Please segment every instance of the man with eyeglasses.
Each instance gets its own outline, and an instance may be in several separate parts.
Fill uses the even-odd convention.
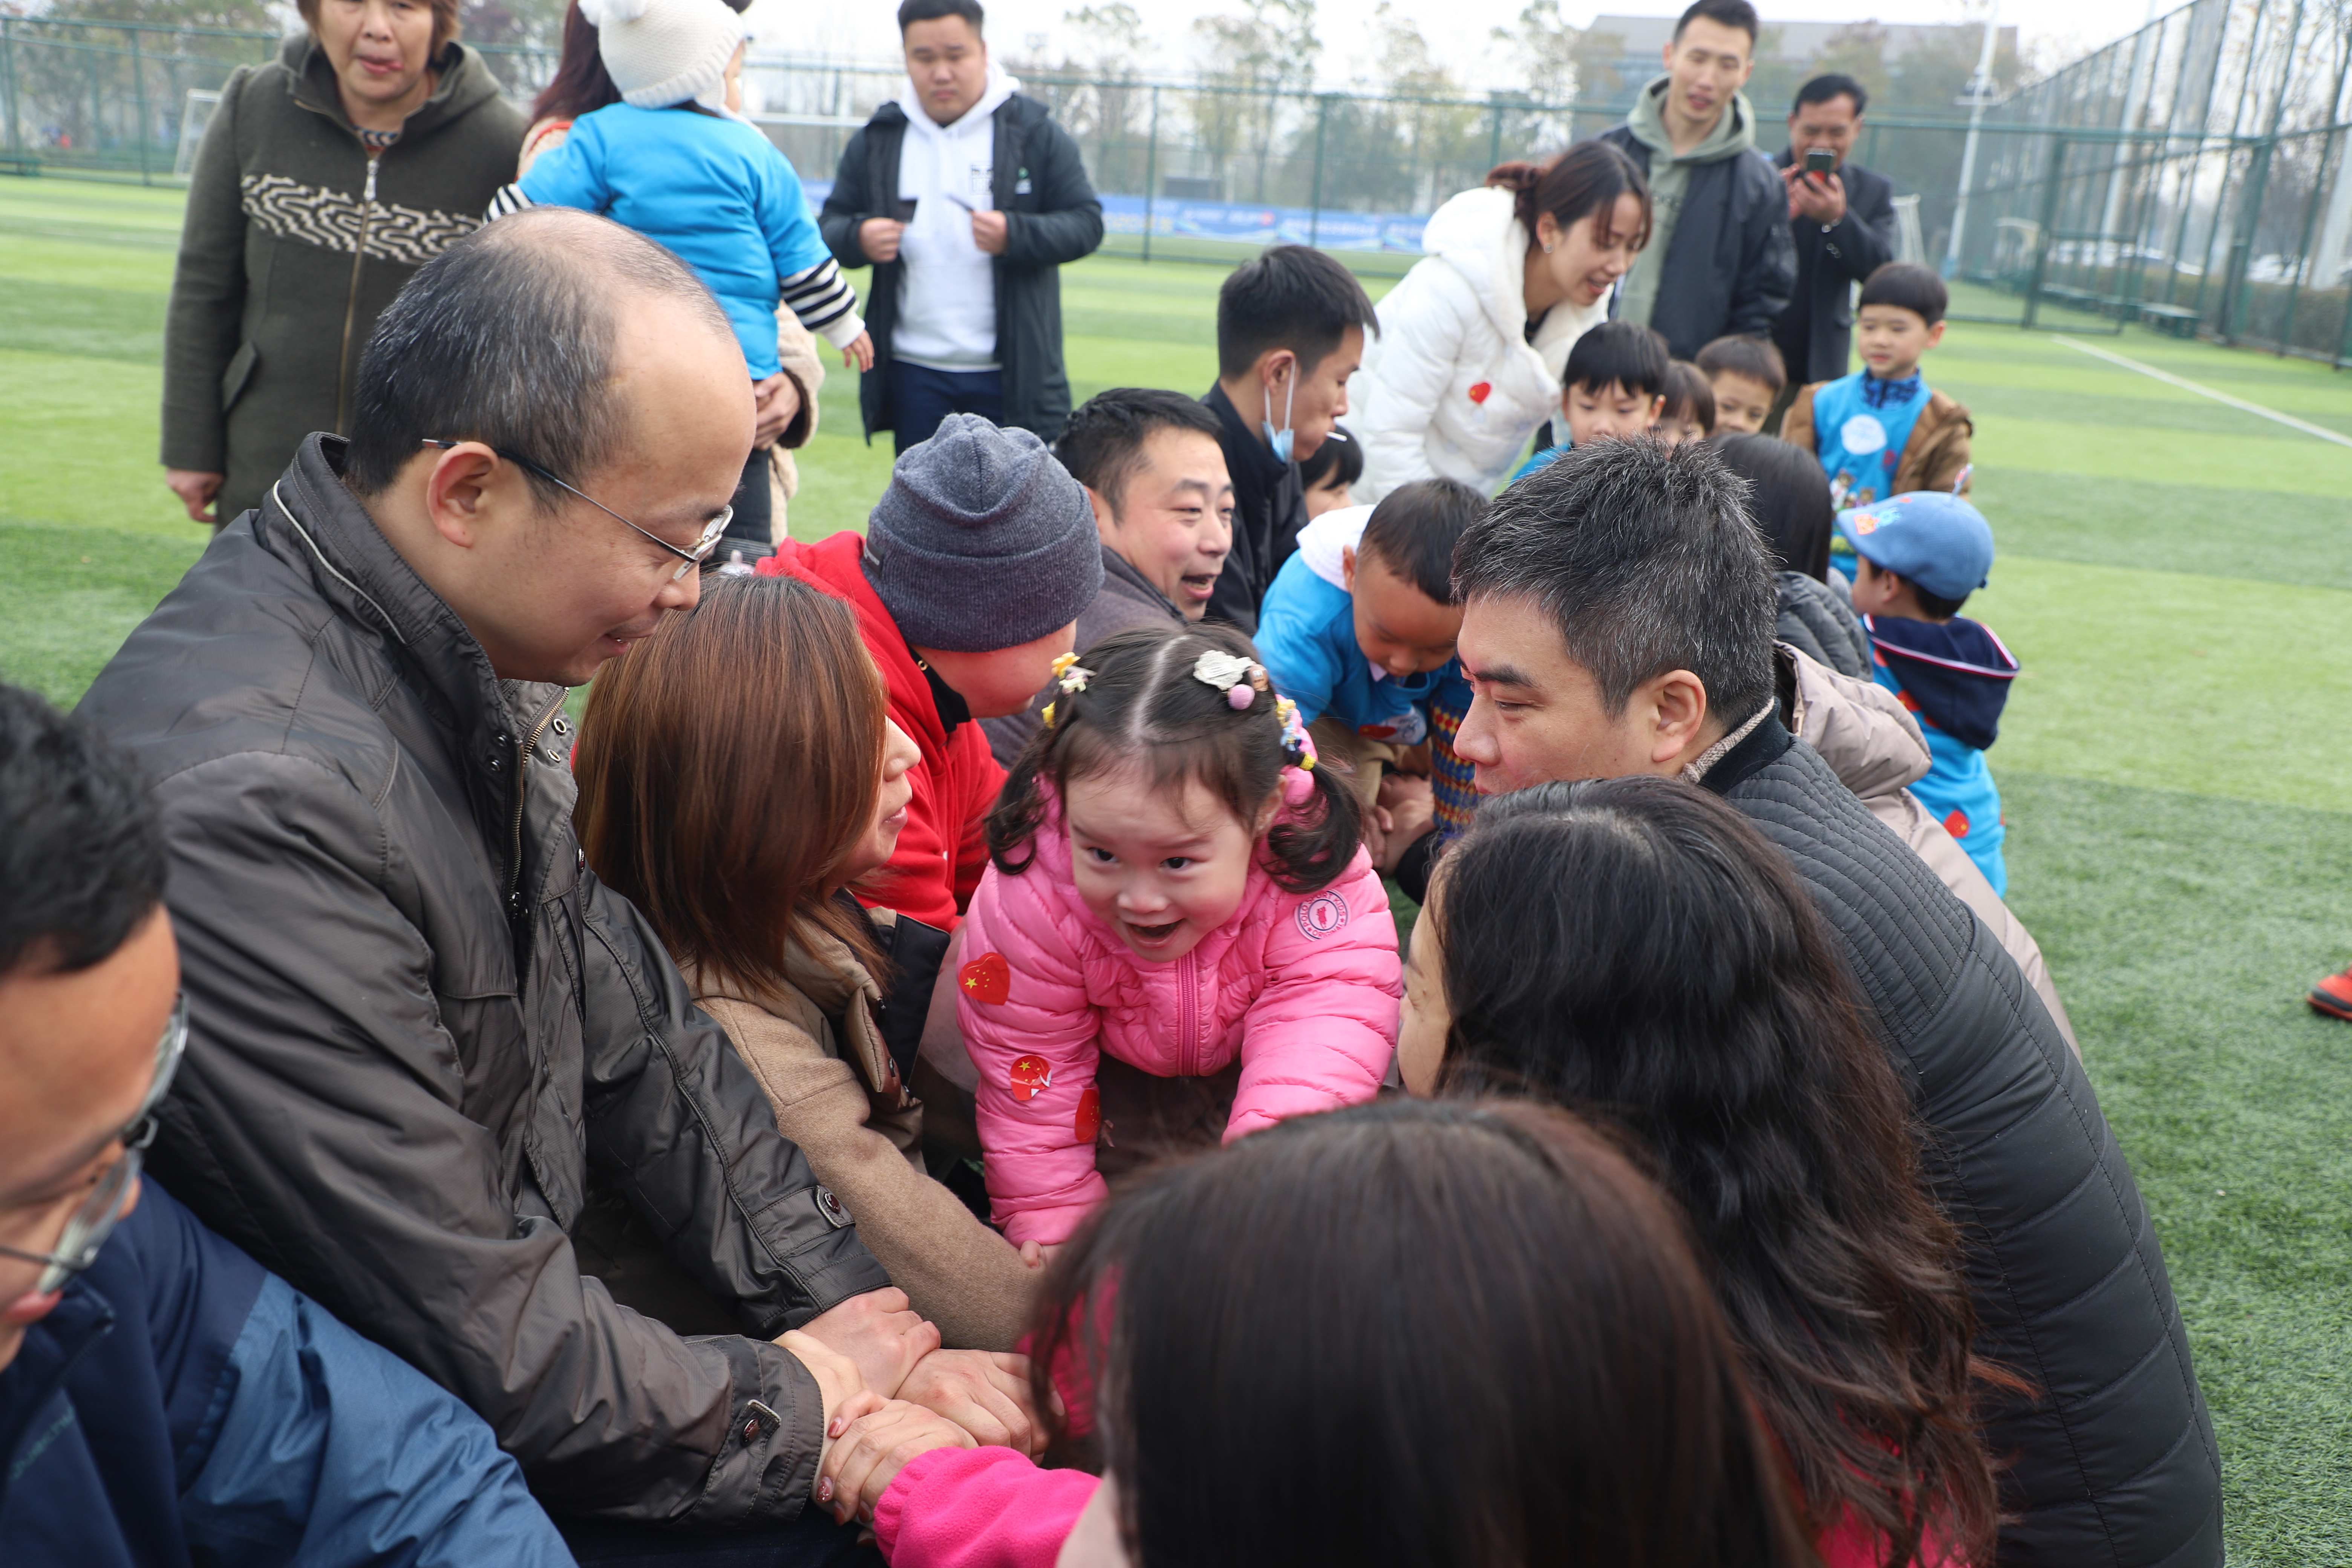
[[[832,1562],[856,1541],[807,1505],[832,1416],[861,1392],[928,1403],[987,1441],[1028,1440],[1026,1381],[972,1352],[943,1352],[773,1121],[763,1090],[691,997],[646,921],[587,871],[573,833],[565,693],[698,597],[697,564],[717,542],[754,432],[740,349],[717,301],[677,258],[604,218],[544,207],[478,230],[423,267],[380,319],[356,376],[351,436],[311,436],[260,509],[232,524],[101,674],[81,706],[154,776],[173,867],[170,901],[197,1024],[151,1159],[197,1215],[486,1416],[584,1560],[661,1561],[757,1542],[762,1563]]]
[[[161,830],[134,767],[87,723],[65,719],[32,692],[0,685],[0,1555],[11,1563],[160,1564],[230,1559],[249,1563],[569,1564],[570,1553],[486,1424],[443,1390],[296,1292],[140,1176],[142,1157],[188,1036],[172,923],[162,904],[166,862]]]

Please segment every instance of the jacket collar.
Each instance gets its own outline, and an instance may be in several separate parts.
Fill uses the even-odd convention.
[[[1717,758],[1697,781],[1699,786],[1720,796],[1728,795],[1735,787],[1780,758],[1797,742],[1780,720],[1777,703],[1761,713],[1744,736]]]
[[[435,89],[402,126],[402,141],[420,137],[453,121],[499,95],[499,85],[480,55],[455,39],[446,43],[433,67],[439,78]],[[331,62],[313,36],[306,32],[289,37],[280,47],[279,61],[293,76],[292,94],[298,103],[325,116],[356,137],[356,132],[344,110]]]
[[[293,463],[272,489],[254,523],[257,539],[309,574],[320,597],[343,618],[380,637],[415,669],[436,715],[467,748],[480,748],[494,774],[512,771],[516,710],[538,712],[561,696],[560,687],[499,681],[482,647],[454,610],[402,558],[340,478],[347,440],[316,432],[304,439]]]
[[[1216,413],[1226,428],[1227,436],[1223,444],[1230,464],[1239,451],[1249,464],[1254,488],[1262,492],[1272,489],[1286,474],[1288,467],[1276,458],[1257,429],[1226,395],[1221,384],[1214,384],[1201,401]],[[1237,483],[1243,476],[1236,474]]]
[[[16,1357],[0,1373],[0,1500],[4,1498],[29,1426],[52,1401],[79,1362],[112,1330],[117,1319],[112,1304],[83,1278],[69,1283],[56,1309],[26,1329]]]
[[[1184,619],[1183,613],[1130,563],[1106,542],[1101,546],[1106,584],[1118,596],[1164,609],[1170,616],[1180,621]]]
[[[1652,151],[1653,155],[1675,163],[1693,164],[1717,162],[1753,149],[1755,142],[1755,114],[1745,92],[1736,92],[1706,136],[1688,152],[1676,155],[1664,123],[1663,103],[1672,78],[1663,73],[1644,85],[1626,120],[1632,134]]]

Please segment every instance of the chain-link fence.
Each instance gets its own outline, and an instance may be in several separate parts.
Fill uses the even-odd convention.
[[[1916,67],[1874,107],[1852,157],[1895,181],[1905,255],[1950,265],[1964,282],[1963,315],[2084,331],[2128,320],[2345,363],[2352,342],[2352,181],[2345,178],[2352,0],[2196,0],[1981,113],[1969,186],[1969,100],[1950,98],[1954,79]],[[1507,92],[1473,99],[1272,90],[1223,79],[1157,83],[1130,72],[1065,73],[1016,66],[1026,90],[1045,101],[1078,142],[1106,208],[1107,254],[1229,262],[1276,239],[1334,248],[1364,273],[1401,273],[1418,254],[1426,215],[1500,161],[1543,155],[1618,121],[1638,80],[1618,79],[1591,100],[1549,104]],[[0,168],[164,180],[184,173],[210,98],[236,64],[271,58],[277,38],[221,30],[0,18]],[[760,53],[746,70],[747,105],[821,203],[846,139],[906,81],[891,61],[824,63]],[[526,100],[555,66],[550,51],[493,45],[484,51],[513,96]],[[1782,139],[1768,103],[1762,144]]]

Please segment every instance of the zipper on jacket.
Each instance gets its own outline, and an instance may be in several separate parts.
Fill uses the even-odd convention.
[[[356,318],[356,310],[366,247],[372,233],[372,215],[381,153],[368,155],[366,178],[361,203],[361,223],[351,276],[339,363],[335,432],[340,435],[348,434],[352,342]]]
[[[518,747],[518,762],[512,824],[509,886],[507,896],[509,920],[520,930],[523,910],[522,876],[523,864],[522,852],[530,757],[541,736],[562,708],[563,700],[560,695],[538,718]]]
[[[1181,994],[1178,1063],[1178,1077],[1198,1076],[1198,1052],[1195,1038],[1198,1026],[1197,987],[1197,963],[1193,953],[1188,952],[1180,961],[1178,980]]]

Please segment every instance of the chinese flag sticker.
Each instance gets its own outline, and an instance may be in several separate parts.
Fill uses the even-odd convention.
[[[959,983],[963,991],[975,1001],[990,1005],[1002,1005],[1009,995],[1010,973],[1006,960],[999,953],[991,952],[963,964],[959,971]]]
[[[1077,1143],[1089,1145],[1096,1142],[1101,1121],[1098,1090],[1090,1085],[1082,1094],[1078,1101],[1074,1119],[1074,1131]]]
[[[1491,382],[1481,381],[1472,384],[1467,390],[1467,395],[1474,404],[1482,405],[1491,395]]]
[[[1009,1074],[1010,1089],[1015,1099],[1024,1101],[1032,1100],[1050,1087],[1051,1079],[1050,1065],[1041,1057],[1034,1055],[1023,1055],[1013,1063]]]

